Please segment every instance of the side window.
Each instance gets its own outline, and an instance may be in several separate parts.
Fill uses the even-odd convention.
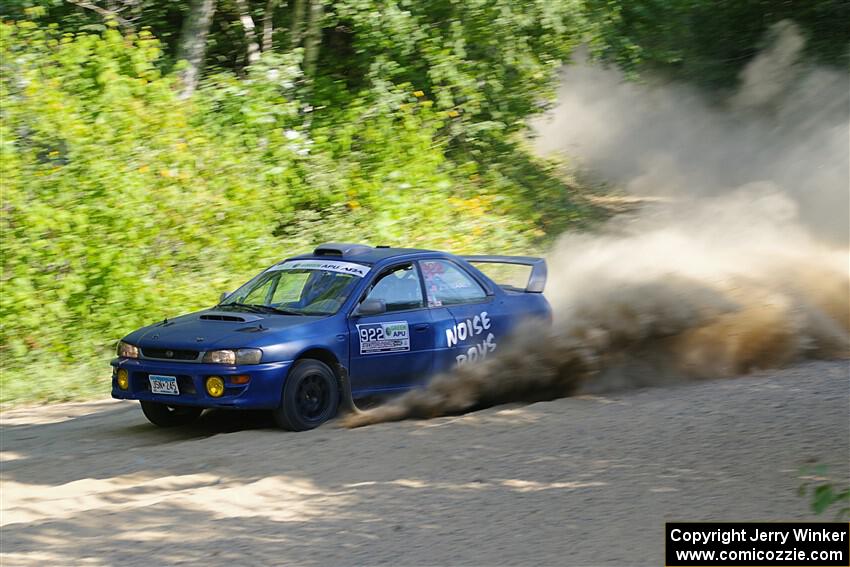
[[[393,267],[380,274],[372,285],[365,299],[382,299],[386,305],[387,312],[400,311],[424,307],[424,303],[419,276],[416,267],[411,263]]]
[[[451,262],[444,260],[426,260],[420,262],[424,278],[429,307],[434,307],[479,302],[486,299],[486,291],[468,274],[458,266]]]

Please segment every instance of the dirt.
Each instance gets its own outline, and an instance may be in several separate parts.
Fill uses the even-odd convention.
[[[466,415],[345,430],[330,424],[312,432],[293,434],[273,429],[267,414],[208,412],[196,426],[165,431],[148,424],[135,403],[109,400],[8,410],[0,418],[3,475],[0,481],[1,564],[5,565],[143,565],[188,563],[262,565],[663,565],[663,522],[675,520],[818,520],[797,492],[802,466],[823,462],[840,485],[850,481],[850,411],[847,362],[815,362],[735,379],[565,399],[530,405],[501,406]]]

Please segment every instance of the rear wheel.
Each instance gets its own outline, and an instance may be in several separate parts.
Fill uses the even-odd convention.
[[[283,390],[281,406],[273,411],[274,420],[282,428],[293,431],[302,431],[315,428],[335,416],[339,405],[339,390],[335,374],[327,365],[320,361],[311,359],[306,359],[297,362],[289,373]]]
[[[152,423],[160,427],[171,427],[189,424],[197,419],[203,411],[203,408],[184,406],[170,406],[166,404],[156,402],[140,401],[142,410],[147,419]]]

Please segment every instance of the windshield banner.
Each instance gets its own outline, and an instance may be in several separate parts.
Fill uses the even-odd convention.
[[[271,267],[268,271],[289,270],[307,270],[328,271],[353,275],[359,277],[364,277],[370,270],[369,266],[349,262],[337,261],[309,260],[292,260]]]

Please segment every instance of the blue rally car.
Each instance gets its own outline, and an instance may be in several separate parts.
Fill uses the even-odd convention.
[[[423,385],[435,374],[489,357],[519,322],[531,318],[551,321],[551,310],[542,293],[546,280],[546,264],[539,258],[503,256],[459,256],[435,251],[330,243],[317,247],[313,253],[290,258],[271,266],[232,293],[224,294],[216,307],[163,321],[134,331],[121,340],[113,361],[112,397],[140,401],[145,416],[159,427],[190,423],[206,408],[271,409],[277,424],[289,430],[309,430],[334,417],[340,405],[354,407],[358,398],[398,393]],[[512,283],[495,284],[500,277],[514,278]]]

